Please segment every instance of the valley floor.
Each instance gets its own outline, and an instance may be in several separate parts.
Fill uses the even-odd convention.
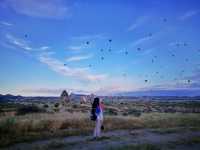
[[[94,140],[92,136],[73,136],[61,138],[54,138],[47,140],[43,140],[26,143],[19,143],[3,149],[1,150],[49,150],[53,149],[64,150],[160,150],[171,150],[169,149],[178,150],[200,150],[200,131],[188,131],[172,129],[171,130],[147,129],[138,129],[136,130],[119,130],[111,131],[103,133],[101,138]]]

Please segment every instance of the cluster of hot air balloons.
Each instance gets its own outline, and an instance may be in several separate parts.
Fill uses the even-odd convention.
[[[188,45],[188,43],[186,42],[178,42],[174,45],[178,48],[181,47],[187,47]],[[112,52],[111,43],[114,41],[111,38],[107,40],[109,46],[108,51],[108,52]],[[104,61],[105,60],[105,56],[103,56],[105,49],[103,48],[101,48],[100,51],[102,55],[101,57],[100,55],[100,60]],[[151,62],[152,64],[156,63],[158,56],[156,55],[154,55],[152,59],[151,57]],[[159,71],[155,71],[155,74],[153,75],[160,75],[160,78],[163,79],[164,77],[164,75],[161,75]],[[176,56],[175,52],[171,53],[170,51],[170,56],[174,58],[176,57]],[[141,52],[143,49],[141,47],[137,47],[136,51]],[[91,44],[91,42],[89,41],[85,41],[85,45],[87,46]],[[125,56],[129,55],[129,54],[128,50],[124,50],[124,52]],[[163,18],[162,22],[163,21],[165,24],[168,21],[167,18]],[[148,37],[152,37],[153,35],[152,33],[148,33],[147,35]],[[127,73],[122,73],[122,76],[125,77],[127,76]],[[185,58],[185,62],[189,62],[189,58]],[[149,82],[149,79],[145,79],[144,81],[145,83]],[[181,70],[181,74],[182,76],[185,71],[183,70]],[[189,79],[188,78],[187,83],[191,83],[191,80]],[[28,35],[26,34],[23,36],[26,38],[28,38]],[[89,64],[88,67],[92,68],[92,64]],[[179,79],[175,78],[174,77],[174,81],[176,81]],[[66,62],[65,64],[64,62],[64,66],[67,66]],[[199,54],[200,53],[200,49],[198,49]],[[149,75],[144,76],[147,78],[148,76]]]

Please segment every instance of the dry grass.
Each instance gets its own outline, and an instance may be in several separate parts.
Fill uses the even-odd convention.
[[[61,113],[49,114],[45,113],[41,114],[31,114],[23,116],[10,117],[4,118],[5,119],[1,120],[0,131],[3,131],[7,125],[9,125],[9,129],[12,128],[13,125],[14,129],[15,131],[16,129],[21,132],[31,132],[50,131],[54,131],[60,129],[66,129],[77,128],[81,129],[83,126],[85,130],[85,127],[89,125],[88,123],[90,123],[89,118],[86,114],[76,113],[72,113],[64,112],[66,113]]]
[[[22,116],[9,117],[5,117],[0,120],[0,146],[7,145],[16,142],[27,141],[40,138],[45,138],[55,136],[61,136],[80,135],[89,133],[93,130],[94,122],[90,120],[89,114],[85,113],[79,113],[81,112],[74,113],[65,112],[61,113],[56,113],[50,114],[46,113],[38,114],[29,114]],[[170,113],[149,113],[147,114],[143,114],[139,117],[127,116],[105,116],[104,125],[106,131],[110,130],[123,129],[148,128],[162,128],[185,127],[193,127],[200,128],[200,114],[192,114]]]
[[[144,121],[145,127],[152,128],[165,128],[182,127],[199,127],[200,123],[200,114],[189,113],[185,114],[181,113],[147,113],[149,114],[144,114],[140,117],[142,121],[143,119]]]
[[[165,128],[184,127],[193,127],[200,128],[200,114],[192,114],[172,113],[145,113],[140,116],[141,117],[125,116],[111,116],[106,118],[105,121],[105,125],[108,130],[113,129],[126,129],[145,128]]]

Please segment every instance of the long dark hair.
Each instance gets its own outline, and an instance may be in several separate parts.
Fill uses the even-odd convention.
[[[95,113],[96,108],[99,106],[99,101],[100,101],[98,97],[94,98],[94,100],[92,106],[92,114],[96,114]]]

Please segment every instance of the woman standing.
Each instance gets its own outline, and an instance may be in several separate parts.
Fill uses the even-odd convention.
[[[103,126],[102,127],[103,121],[103,106],[102,101],[101,103],[98,97],[97,97],[95,98],[94,99],[92,106],[92,116],[91,118],[94,122],[95,120],[95,125],[94,132],[93,134],[94,138],[100,137],[101,135],[101,129]]]

